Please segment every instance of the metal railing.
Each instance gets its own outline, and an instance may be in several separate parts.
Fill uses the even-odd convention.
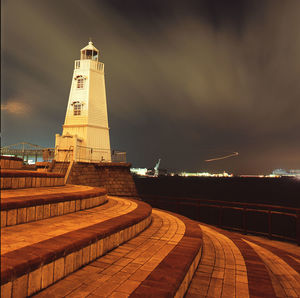
[[[254,234],[266,236],[270,238],[287,240],[295,242],[300,246],[300,209],[298,208],[260,204],[233,202],[213,200],[207,200],[187,198],[182,198],[158,196],[142,195],[141,198],[145,201],[149,203],[154,207],[171,211],[184,215],[195,220],[200,221],[219,226],[219,227],[244,233],[245,234]]]
[[[109,161],[111,160],[110,151],[111,150],[105,149],[101,149],[88,147],[82,146],[77,146],[76,151],[75,157],[76,161],[81,162],[102,162]]]
[[[100,71],[104,71],[104,63],[88,59],[84,60],[76,60],[75,63],[75,69],[82,69],[90,67],[93,69],[99,70]]]
[[[54,157],[54,153],[55,149],[53,148],[45,148],[41,146],[33,144],[26,142],[21,142],[19,143],[2,147],[0,149],[0,155],[5,155],[18,157],[22,158],[24,162],[28,162],[30,159],[36,162],[37,162],[39,158],[41,160],[42,159],[46,161],[51,161]]]
[[[118,163],[119,162],[126,163],[127,159],[126,156],[126,152],[114,150],[111,150],[111,161],[114,162]]]
[[[53,160],[60,160],[65,167],[67,163],[74,159],[74,152],[76,155],[76,161],[89,162],[107,162],[126,163],[126,152],[115,150],[94,148],[82,146],[77,146],[76,150],[74,150],[74,146],[71,146],[64,149],[60,148],[44,148],[37,145],[34,145],[25,142],[17,144],[0,148],[1,155],[17,156],[27,161],[31,157],[37,161],[38,158],[42,159],[45,161],[51,162]],[[32,148],[25,148],[24,145],[30,145]]]
[[[58,149],[57,151],[57,158],[59,154],[62,154],[66,157],[63,157],[64,162],[68,162],[72,160],[74,160],[80,162],[92,162],[96,163],[103,162],[109,162],[126,163],[126,152],[114,150],[106,149],[95,148],[83,146],[78,146],[74,149],[73,145],[72,147],[71,147],[67,149]]]

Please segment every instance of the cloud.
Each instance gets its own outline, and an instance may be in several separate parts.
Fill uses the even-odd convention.
[[[291,166],[293,160],[296,167],[299,160],[296,153],[300,151],[300,86],[298,82],[300,71],[299,1],[238,1],[226,1],[222,11],[215,4],[224,2],[209,0],[182,2],[153,1],[148,5],[141,1],[133,1],[134,5],[117,0],[111,1],[71,1],[61,0],[59,7],[52,1],[4,1],[3,19],[3,51],[4,79],[3,112],[12,116],[14,102],[24,103],[32,117],[27,122],[7,117],[3,124],[3,135],[13,144],[24,138],[24,129],[32,142],[40,144],[53,143],[55,133],[61,133],[71,80],[74,60],[79,58],[79,49],[85,46],[90,35],[100,52],[100,60],[105,63],[105,76],[112,147],[128,151],[128,155],[135,166],[151,166],[159,156],[163,157],[162,166],[172,168],[198,169],[205,166],[202,162],[206,157],[237,151],[241,153],[241,158],[225,160],[221,163],[214,163],[215,170],[222,170],[230,167],[235,170],[247,169],[263,171],[277,164]],[[236,2],[247,4],[232,5]]]
[[[7,103],[1,104],[1,111],[3,111],[12,115],[19,116],[30,116],[32,109],[29,105],[21,101],[15,100],[17,99],[11,99],[13,100],[9,100]]]

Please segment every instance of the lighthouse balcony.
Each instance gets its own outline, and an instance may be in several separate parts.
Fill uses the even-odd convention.
[[[88,60],[76,60],[75,63],[75,69],[93,69],[99,71],[104,72],[104,63],[87,59]]]

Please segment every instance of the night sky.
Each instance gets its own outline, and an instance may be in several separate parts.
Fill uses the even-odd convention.
[[[160,157],[162,168],[193,171],[226,171],[241,174],[269,173],[276,168],[300,169],[300,1],[263,0],[149,1],[135,1],[113,0],[108,1],[72,0],[49,1],[41,0],[2,0],[2,92],[1,96],[2,146],[24,141],[48,147],[54,147],[56,133],[61,134],[64,120],[75,60],[79,59],[80,50],[88,43],[90,37],[100,52],[100,61],[105,63],[106,85],[111,143],[112,148],[127,152],[128,160],[135,167],[153,167]],[[212,162],[204,161],[216,157],[229,155],[233,152],[239,152],[239,156]]]

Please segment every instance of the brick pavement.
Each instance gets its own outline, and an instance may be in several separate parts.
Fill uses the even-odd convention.
[[[187,296],[188,297],[249,297],[248,282],[245,263],[240,251],[229,238],[224,236],[205,226],[201,225],[204,243],[203,254],[200,263],[190,286]]]
[[[300,274],[290,266],[286,262],[276,255],[268,250],[250,241],[244,240],[256,251],[267,267],[272,283],[274,289],[277,297],[299,297],[300,293]]]
[[[286,253],[296,255],[300,260],[300,249],[297,249],[297,247],[295,244],[287,242],[273,240],[271,241],[268,239],[261,237],[257,236],[253,236],[247,235],[247,239],[248,239],[253,242],[259,242],[260,245],[268,245],[269,247],[273,247],[276,249],[280,249]]]
[[[259,237],[244,235],[227,231],[204,224],[198,224],[202,231],[203,243],[201,260],[190,284],[185,297],[300,297],[300,248],[293,244],[270,240]],[[156,276],[148,284],[159,284],[152,281],[159,276],[167,279],[175,267],[167,263],[161,266],[165,261],[180,246],[186,230],[186,225],[182,217],[159,210],[152,210],[152,223],[149,227],[134,238],[116,248],[110,252],[45,289],[35,296],[40,297],[127,297],[131,295],[139,296],[135,294],[137,289],[152,276]],[[60,235],[101,222],[120,215],[129,213],[137,207],[138,202],[110,196],[109,202],[99,207],[40,221],[13,226],[2,229],[1,238],[1,255],[9,252]],[[70,191],[70,186],[65,186],[65,192]],[[26,190],[19,190],[22,197]],[[181,260],[172,259],[180,264]],[[167,293],[162,291],[161,296]],[[161,273],[155,275],[156,271]],[[147,296],[145,291],[143,297]]]
[[[64,277],[84,266],[137,235],[151,223],[151,207],[145,203],[134,200],[116,198],[110,198],[110,203],[100,206],[104,208],[94,208],[86,212],[76,212],[77,217],[66,215],[48,221],[44,220],[33,223],[35,233],[31,233],[31,225],[27,224],[3,228],[2,231],[8,231],[2,238],[6,240],[2,243],[7,249],[1,253],[1,297],[25,297],[45,288]],[[16,238],[18,243],[13,243]]]
[[[62,194],[72,192],[77,192],[86,191],[94,188],[93,187],[76,185],[66,185],[64,186],[49,187],[31,188],[15,189],[11,189],[3,190],[1,193],[1,199],[9,198],[14,197],[32,196],[39,195],[43,195],[54,194],[58,192]]]
[[[1,232],[1,255],[13,250],[30,245],[72,231],[89,226],[93,224],[105,221],[111,218],[116,217],[128,213],[136,208],[138,206],[135,202],[114,197],[109,199],[109,202],[101,206],[90,209],[68,214],[62,216],[45,219],[41,221],[32,222],[3,228]]]
[[[261,237],[247,236],[236,233],[230,232],[206,225],[200,224],[203,234],[203,254],[200,263],[191,283],[186,296],[187,298],[200,297],[300,297],[300,271],[296,264],[300,264],[300,249],[298,245],[265,239]],[[292,262],[286,256],[290,256],[296,262]]]
[[[185,297],[284,297],[300,297],[300,275],[298,269],[286,263],[282,258],[283,252],[292,257],[295,263],[300,263],[300,250],[298,246],[292,244],[269,240],[260,237],[248,236],[230,232],[206,225],[200,224],[203,234],[203,247],[201,259]],[[153,220],[151,226],[136,237],[83,268],[79,270],[36,295],[38,297],[129,297],[135,290],[157,267],[167,256],[181,239],[186,226],[175,216],[158,210],[153,210]],[[272,252],[263,246],[280,249],[281,255],[276,251]]]
[[[126,297],[136,289],[169,253],[181,239],[185,231],[185,226],[182,221],[175,217],[159,210],[153,210],[153,217],[151,226],[135,238],[126,243],[85,267],[75,272],[66,278],[51,286],[35,296],[36,297]]]
[[[26,189],[2,190],[1,193],[1,227],[12,226],[45,219],[79,211],[102,205],[107,201],[107,191],[103,188],[89,187],[85,186],[67,185],[68,186],[52,187],[45,187]]]

